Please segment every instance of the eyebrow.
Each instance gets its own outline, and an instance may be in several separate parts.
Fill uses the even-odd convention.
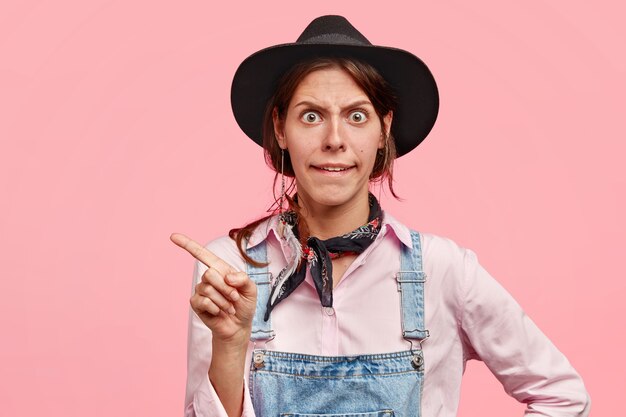
[[[359,100],[354,102],[353,102],[343,107],[344,109],[349,108],[351,108],[364,105],[368,105],[373,106],[373,104],[368,100]],[[305,106],[315,108],[321,108],[323,107],[319,105],[312,102],[308,101],[305,100],[300,102],[295,105],[294,106],[294,107]]]

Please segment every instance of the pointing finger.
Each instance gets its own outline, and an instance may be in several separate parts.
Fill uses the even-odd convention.
[[[197,242],[182,234],[178,233],[174,233],[170,236],[170,240],[180,247],[184,249],[195,258],[210,268],[216,269],[220,273],[223,275],[231,271],[236,271],[230,265],[221,259]]]

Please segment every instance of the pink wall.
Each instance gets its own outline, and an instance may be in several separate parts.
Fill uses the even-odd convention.
[[[271,7],[265,2],[211,4],[197,1],[26,1],[0,3],[0,298],[0,414],[4,416],[181,416],[185,381],[186,329],[193,262],[167,238],[176,230],[204,242],[259,215],[268,204],[271,178],[258,148],[239,131],[230,111],[229,90],[233,73],[241,59],[264,46],[294,40],[314,16],[327,13],[344,14],[375,43],[406,48],[426,60],[439,82],[442,107],[437,125],[423,146],[397,163],[397,190],[406,201],[400,203],[383,195],[383,206],[417,229],[446,236],[477,252],[482,264],[503,283],[582,374],[593,399],[593,415],[614,415],[623,408],[624,324],[616,319],[626,313],[623,259],[626,211],[624,161],[626,74],[624,8],[618,1],[530,0],[506,7],[502,1],[384,2],[375,8],[362,1],[277,2]],[[522,415],[522,406],[509,398],[481,363],[468,365],[459,416]]]

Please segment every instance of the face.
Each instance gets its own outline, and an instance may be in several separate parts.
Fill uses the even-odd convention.
[[[388,135],[392,117],[391,113],[385,116],[383,126],[368,96],[344,70],[336,68],[314,71],[306,76],[297,87],[291,100],[283,123],[274,115],[275,131],[280,147],[289,152],[296,179],[299,199],[308,208],[340,207],[361,204],[367,201],[369,178],[374,166],[377,150],[384,148],[384,137]]]

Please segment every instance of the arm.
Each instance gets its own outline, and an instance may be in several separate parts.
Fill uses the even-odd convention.
[[[185,403],[185,417],[230,417],[234,416],[255,417],[246,383],[244,385],[245,349],[241,355],[232,352],[234,356],[230,356],[228,351],[223,352],[212,339],[211,332],[190,308],[188,335],[187,372]],[[220,398],[235,398],[231,402],[238,410],[231,413],[227,412],[226,404]]]
[[[244,386],[244,373],[246,356],[248,341],[247,339],[242,342],[224,342],[213,339],[212,345],[213,349],[213,353],[208,375],[211,383],[230,417],[242,416],[243,410],[244,397],[250,398]]]
[[[459,318],[462,333],[470,357],[482,360],[499,380],[507,393],[527,405],[525,416],[587,416],[589,412],[590,400],[581,378],[566,358],[528,317],[512,297],[478,262],[475,253],[465,248],[463,261],[464,267],[461,292],[463,296]]]
[[[243,416],[248,417],[255,416],[243,377],[250,329],[248,323],[250,314],[254,314],[256,288],[245,273],[227,274],[225,282],[237,290],[241,296],[231,303],[237,312],[232,315],[226,313],[227,303],[220,309],[210,305],[207,298],[216,299],[215,294],[199,296],[199,292],[205,292],[205,284],[207,280],[214,282],[215,276],[209,276],[219,270],[221,264],[213,264],[210,269],[201,261],[195,263],[191,304],[189,316],[187,365],[188,369],[185,400],[185,417],[234,417]],[[218,253],[220,246],[207,246]]]

